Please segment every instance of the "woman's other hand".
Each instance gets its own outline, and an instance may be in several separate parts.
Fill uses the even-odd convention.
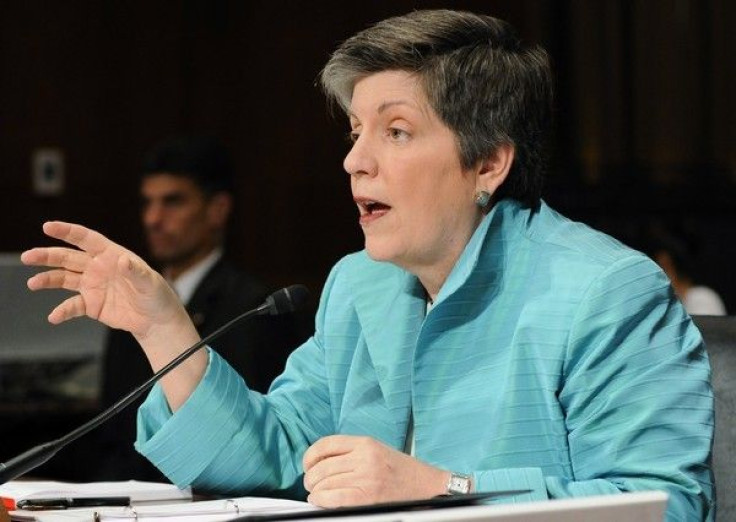
[[[423,463],[412,457],[387,446],[370,437],[342,435],[332,435],[320,439],[306,451],[303,459],[305,488],[310,492],[308,501],[321,507],[336,507],[428,498],[445,493],[450,473]]]

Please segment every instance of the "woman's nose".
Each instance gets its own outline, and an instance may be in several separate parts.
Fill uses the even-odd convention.
[[[345,171],[352,176],[367,175],[374,175],[377,171],[377,165],[374,151],[367,136],[363,133],[357,137],[345,158],[343,164]]]

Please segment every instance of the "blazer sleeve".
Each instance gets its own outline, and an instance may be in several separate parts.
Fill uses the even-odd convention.
[[[539,499],[607,494],[638,490],[665,490],[669,495],[666,520],[712,520],[714,515],[712,475],[710,469],[710,453],[714,428],[713,398],[710,382],[710,368],[701,335],[672,292],[668,281],[659,268],[644,256],[632,256],[612,264],[588,289],[580,305],[570,332],[559,400],[565,412],[570,458],[573,465],[574,479],[546,475],[536,468],[479,471],[474,474],[478,490],[527,488],[532,490],[531,498]]]
[[[334,270],[325,286],[316,319],[315,334],[290,355],[283,374],[276,379],[267,396],[250,390],[240,375],[214,352],[210,350],[208,367],[202,380],[181,408],[172,415],[160,386],[156,385],[139,411],[136,449],[155,464],[171,481],[181,487],[191,485],[202,491],[276,494],[299,498],[307,498],[302,481],[302,454],[314,441],[335,431],[329,397],[329,385],[324,366],[324,351],[322,343],[325,311],[334,279]]]

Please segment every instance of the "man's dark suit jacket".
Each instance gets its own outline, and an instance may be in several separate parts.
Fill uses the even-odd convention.
[[[258,316],[239,324],[214,341],[211,347],[224,357],[244,378],[251,389],[266,392],[273,378],[282,372],[288,354],[311,334],[311,321],[305,317],[307,312],[277,316]],[[69,451],[69,458],[61,459],[48,474],[66,480],[91,481],[128,479],[166,481],[162,474],[134,449],[137,410],[145,395],[96,431],[77,441],[64,452]],[[201,336],[205,336],[243,312],[259,306],[270,293],[264,285],[254,278],[237,269],[227,260],[221,259],[209,271],[196,289],[187,306],[188,311]],[[131,334],[121,330],[110,330],[103,365],[102,406],[106,408],[152,375],[152,370],[140,347]],[[64,464],[71,459],[78,461],[75,466]]]

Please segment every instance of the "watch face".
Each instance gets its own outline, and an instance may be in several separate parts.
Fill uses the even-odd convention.
[[[470,492],[470,477],[468,476],[457,474],[453,474],[450,479],[448,485],[448,494],[466,494]]]

